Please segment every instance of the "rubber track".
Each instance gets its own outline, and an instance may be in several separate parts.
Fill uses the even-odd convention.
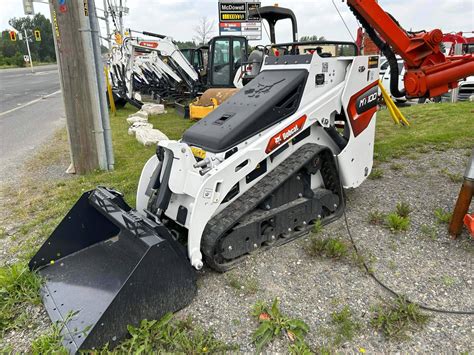
[[[290,156],[267,175],[218,214],[211,219],[206,226],[203,234],[202,245],[202,250],[206,257],[209,265],[219,271],[220,267],[214,263],[214,250],[218,243],[220,237],[233,227],[240,219],[253,210],[270,194],[275,190],[297,171],[304,167],[315,155],[322,151],[325,147],[315,144],[305,144]]]

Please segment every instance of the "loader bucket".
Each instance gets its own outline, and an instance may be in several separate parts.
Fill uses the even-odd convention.
[[[72,352],[99,348],[108,342],[111,349],[127,335],[127,325],[137,326],[142,319],[158,319],[169,312],[174,312],[188,305],[196,295],[196,275],[188,260],[183,246],[176,241],[164,225],[142,216],[128,206],[117,192],[100,187],[94,190],[84,193],[29,263],[30,270],[36,270],[44,279],[41,295],[47,311],[53,322],[59,322],[64,337],[63,344]]]

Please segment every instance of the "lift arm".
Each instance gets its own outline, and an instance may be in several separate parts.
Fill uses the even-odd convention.
[[[432,97],[440,95],[458,86],[459,80],[474,74],[474,58],[473,54],[447,57],[440,51],[440,44],[444,38],[441,30],[437,29],[428,32],[424,31],[415,33],[405,31],[394,18],[383,10],[375,0],[347,0],[347,4],[365,29],[367,33],[384,54],[390,62],[391,72],[397,74],[398,70],[395,53],[405,60],[406,73],[404,78],[405,90],[398,90],[398,75],[392,75],[396,80],[391,81],[391,92],[397,97],[405,96],[414,97]]]

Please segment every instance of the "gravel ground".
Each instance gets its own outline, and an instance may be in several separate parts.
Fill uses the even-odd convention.
[[[207,269],[200,274],[198,295],[190,306],[178,313],[178,317],[192,316],[195,322],[208,329],[213,329],[217,338],[238,345],[241,352],[254,352],[255,348],[251,342],[251,335],[259,324],[249,316],[252,305],[258,300],[271,301],[275,296],[280,298],[282,311],[289,316],[304,320],[311,328],[306,340],[313,350],[329,343],[328,332],[331,313],[348,305],[363,327],[353,340],[340,346],[338,351],[355,352],[362,348],[371,353],[390,352],[424,352],[429,353],[474,352],[474,316],[429,313],[432,317],[424,329],[413,333],[409,340],[389,341],[368,325],[372,306],[391,297],[350,260],[331,260],[326,258],[309,256],[305,250],[307,237],[264,253],[249,256],[246,261],[228,274],[219,274]],[[419,303],[448,310],[473,310],[473,267],[474,243],[465,232],[455,241],[448,238],[446,225],[437,224],[433,211],[439,207],[452,211],[461,184],[451,181],[441,169],[446,168],[452,174],[463,174],[468,157],[465,150],[452,150],[444,152],[431,152],[378,165],[385,173],[379,180],[368,180],[358,189],[348,191],[347,216],[353,237],[360,250],[374,259],[373,269],[378,278],[398,292]],[[386,213],[394,210],[397,202],[406,201],[412,209],[410,230],[395,234],[380,226],[368,224],[368,212],[376,210]],[[43,332],[49,322],[41,308],[33,308],[31,314],[36,326],[8,334],[4,339],[4,345],[9,344],[19,351],[28,351],[28,345],[35,336]],[[256,293],[248,293],[246,289],[236,289],[230,285],[230,277],[244,280],[249,277],[259,281]],[[344,221],[340,220],[323,228],[322,236],[337,236],[348,239]],[[267,348],[268,352],[287,352],[287,340],[276,340]],[[432,227],[435,232],[431,237],[421,233],[422,224]],[[398,170],[392,169],[395,162]]]

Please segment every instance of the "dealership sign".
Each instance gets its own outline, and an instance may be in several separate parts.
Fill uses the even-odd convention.
[[[249,0],[244,2],[237,0],[219,0],[218,6],[219,16],[219,31],[220,35],[233,35],[244,36],[249,40],[261,40],[262,36],[262,24],[259,16],[249,16],[249,10],[258,9],[261,5],[259,0]]]

